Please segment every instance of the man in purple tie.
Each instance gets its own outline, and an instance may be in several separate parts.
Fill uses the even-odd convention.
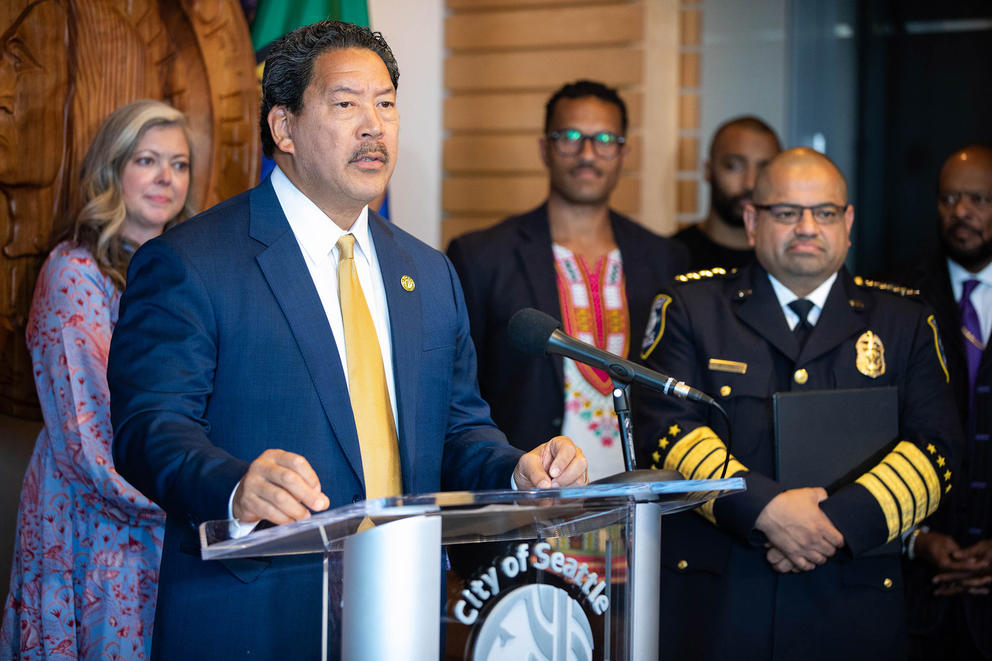
[[[905,283],[918,288],[936,312],[962,424],[966,432],[965,445],[958,454],[962,459],[951,493],[934,516],[906,537],[908,610],[913,659],[992,659],[992,600],[989,595],[992,581],[992,449],[989,438],[992,415],[992,351],[985,351],[992,324],[992,147],[973,145],[952,153],[941,169],[938,191],[939,251],[928,260],[921,260]]]

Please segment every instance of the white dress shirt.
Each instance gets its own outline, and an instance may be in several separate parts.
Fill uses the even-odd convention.
[[[972,291],[970,299],[978,315],[981,334],[981,342],[987,346],[992,328],[992,262],[978,273],[971,273],[959,264],[948,258],[947,262],[954,300],[960,302],[964,280],[975,279],[980,282]]]
[[[769,273],[768,276],[779,303],[783,311],[790,330],[794,330],[799,321],[798,315],[789,307],[789,303],[799,299],[799,297]],[[807,320],[811,326],[815,326],[821,314],[831,288],[837,277],[836,272],[805,297],[814,304],[807,316]]]

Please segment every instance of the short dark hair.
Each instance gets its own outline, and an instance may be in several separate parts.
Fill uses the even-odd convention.
[[[276,148],[266,119],[274,106],[281,105],[294,114],[302,110],[304,93],[312,78],[314,60],[326,51],[350,48],[363,48],[373,51],[381,58],[387,69],[394,88],[398,87],[399,69],[393,53],[380,33],[355,24],[331,20],[326,20],[298,28],[280,38],[271,44],[266,58],[262,82],[262,98],[260,114],[260,133],[264,155],[271,158]]]
[[[555,92],[547,102],[545,110],[544,133],[548,133],[556,103],[563,98],[575,99],[589,97],[594,97],[615,105],[619,108],[621,116],[622,135],[625,135],[628,127],[628,118],[626,105],[615,89],[597,81],[585,80],[579,80],[574,82],[566,84]]]
[[[709,147],[709,154],[711,159],[715,144],[722,133],[731,128],[742,128],[753,132],[766,134],[773,138],[779,150],[781,150],[781,143],[775,131],[763,120],[757,116],[749,115],[743,115],[729,119],[716,128],[713,134]]]

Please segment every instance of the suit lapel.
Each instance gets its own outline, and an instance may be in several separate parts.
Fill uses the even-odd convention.
[[[561,312],[550,232],[546,203],[530,214],[521,223],[519,228],[520,240],[515,250],[518,263],[531,291],[537,309],[557,319],[561,320]],[[563,365],[561,356],[551,356],[560,390],[564,388]]]
[[[396,241],[393,229],[377,213],[369,211],[369,227],[383,281],[389,314],[394,384],[398,419],[397,423],[399,448],[404,492],[412,490],[412,480],[416,454],[416,443],[417,382],[419,376],[422,344],[421,293],[417,286],[418,274],[414,260]],[[409,291],[403,287],[402,282],[412,282],[413,290]]]
[[[649,305],[629,305],[635,301],[650,301],[657,291],[641,291],[650,286],[657,286],[649,265],[654,260],[662,259],[660,255],[645,254],[644,245],[636,242],[628,234],[628,227],[612,210],[610,216],[612,232],[620,253],[623,271],[624,292],[628,307],[629,332],[627,357],[637,356],[641,349],[640,345],[647,325]]]
[[[779,350],[783,354],[795,362],[799,352],[798,343],[789,328],[784,315],[766,272],[759,266],[752,264],[737,282],[741,284],[750,284],[751,290],[739,289],[729,293],[741,302],[736,308],[738,318]]]
[[[267,246],[256,258],[259,267],[289,324],[333,432],[358,479],[364,484],[360,450],[346,382],[330,326],[296,238],[291,229],[270,183],[266,181],[252,191],[250,198],[250,236]]]

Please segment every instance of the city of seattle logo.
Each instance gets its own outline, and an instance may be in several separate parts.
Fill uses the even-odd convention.
[[[518,586],[496,604],[480,626],[472,657],[476,661],[520,661],[524,659],[546,659],[550,661],[592,661],[593,636],[589,621],[580,604],[563,589],[544,584]]]
[[[602,615],[609,609],[609,596],[605,593],[607,585],[589,566],[559,551],[552,552],[549,542],[539,542],[534,544],[520,543],[511,548],[509,554],[497,559],[466,583],[451,611],[455,619],[465,625],[478,625],[472,655],[473,659],[492,661],[516,661],[533,658],[555,661],[584,661],[592,658],[593,634],[583,603],[596,615]],[[554,575],[575,587],[571,590],[546,584],[512,585],[530,568]],[[491,606],[481,622],[479,616],[486,604],[501,594]]]

